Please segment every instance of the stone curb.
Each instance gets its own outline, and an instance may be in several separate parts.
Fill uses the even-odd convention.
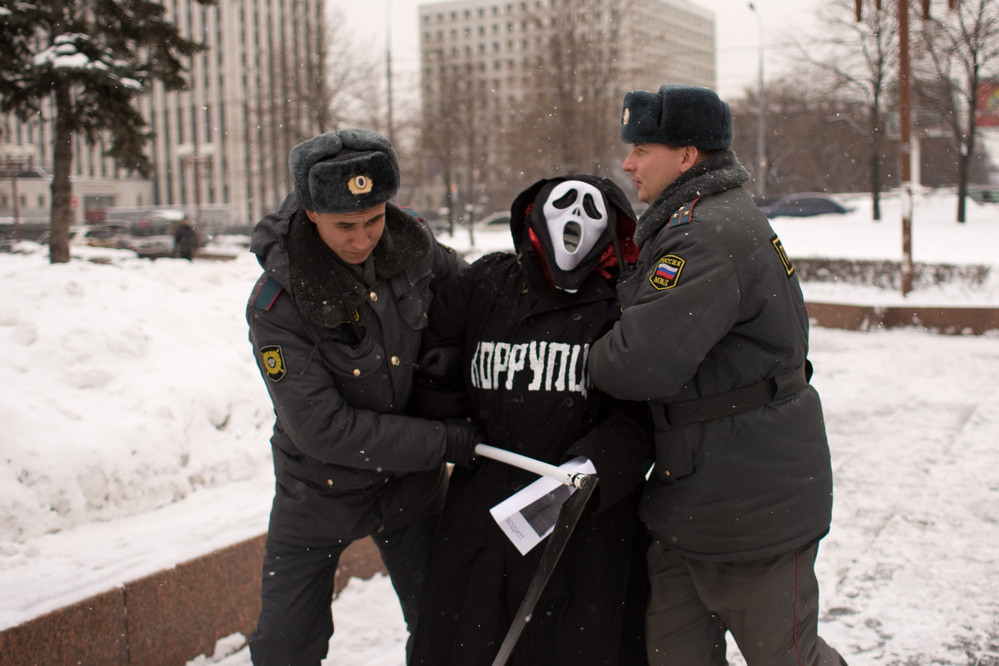
[[[239,632],[248,637],[255,626],[260,604],[260,578],[264,550],[265,534],[134,581],[0,632],[0,662],[12,666],[182,666],[200,655],[212,655],[217,639]],[[338,594],[353,576],[364,579],[385,571],[378,550],[369,538],[354,543],[344,552],[336,575],[335,589]]]
[[[916,327],[944,334],[970,334],[977,335],[999,330],[999,309],[988,307],[955,307],[869,306],[827,303],[805,303],[811,324],[822,327],[864,331],[880,328]]]

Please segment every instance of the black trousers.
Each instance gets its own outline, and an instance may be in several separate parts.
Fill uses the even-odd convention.
[[[670,551],[661,541],[655,540],[648,550],[648,559],[651,593],[646,615],[646,645],[650,666],[723,666],[727,665],[725,633],[730,632],[749,666],[846,666],[843,658],[817,635],[819,589],[813,569],[818,546],[817,541],[797,551],[762,560],[746,562],[712,562],[689,559]]]
[[[334,578],[340,556],[351,542],[346,540],[334,546],[320,547],[295,546],[268,540],[264,559],[261,596],[262,604],[257,626],[249,639],[251,659],[254,666],[318,666],[326,655],[334,627],[331,605],[334,589]],[[439,516],[433,516],[389,533],[378,533],[370,535],[379,550],[400,602],[409,633],[414,635],[418,619],[418,609],[426,581],[431,546]]]

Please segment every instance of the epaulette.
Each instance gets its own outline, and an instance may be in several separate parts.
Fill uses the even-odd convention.
[[[270,310],[283,288],[273,277],[267,275],[266,279],[262,277],[258,282],[256,289],[251,298],[251,303],[255,308],[266,311]]]
[[[408,214],[412,217],[419,220],[425,220],[422,216],[413,209],[408,207],[401,207],[400,205],[399,209],[404,212]]]
[[[691,221],[692,210],[695,204],[699,201],[699,197],[698,197],[682,206],[673,213],[667,226],[670,227],[674,227],[687,224]]]

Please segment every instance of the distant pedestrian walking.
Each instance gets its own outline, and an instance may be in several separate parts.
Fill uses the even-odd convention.
[[[174,235],[174,256],[180,258],[192,260],[194,251],[197,245],[197,235],[188,217],[186,215],[178,225]]]

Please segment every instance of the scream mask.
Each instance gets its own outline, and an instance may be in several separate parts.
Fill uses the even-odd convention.
[[[604,250],[613,240],[616,227],[615,212],[597,187],[579,180],[567,180],[546,184],[538,193],[530,213],[530,224],[540,243],[546,265],[555,286],[567,292],[574,293],[599,261]]]

